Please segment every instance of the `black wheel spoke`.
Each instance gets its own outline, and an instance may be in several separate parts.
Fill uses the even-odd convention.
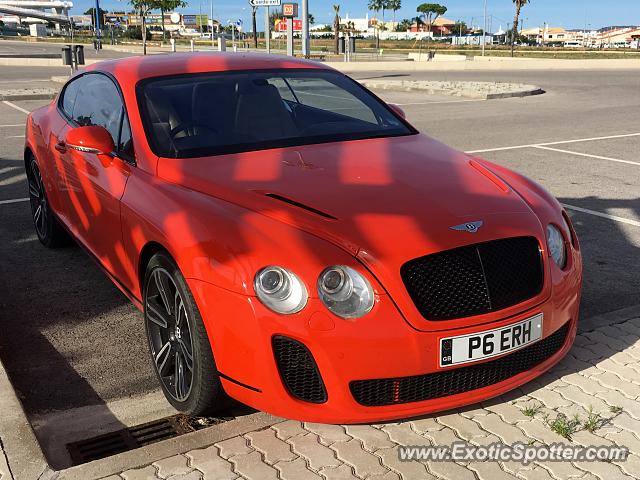
[[[168,366],[170,357],[171,357],[172,351],[170,342],[166,342],[158,352],[155,356],[155,361],[156,367],[161,376],[164,376],[165,371],[167,366]]]
[[[169,301],[168,284],[167,286],[166,277],[158,269],[154,273],[155,280],[158,291],[163,303],[166,310],[170,315],[172,313],[171,308]]]
[[[30,179],[29,184],[29,192],[30,196],[34,199],[39,199],[40,195],[40,192],[39,187],[36,183],[36,180],[32,179]]]
[[[160,308],[157,308],[154,304],[149,298],[146,303],[147,309],[147,318],[152,322],[158,326],[163,329],[168,329],[168,320],[165,313],[162,312]]]
[[[182,339],[179,340],[180,352],[184,356],[185,366],[191,373],[193,370],[193,355],[190,349]]]
[[[184,399],[188,393],[188,387],[186,383],[186,373],[184,368],[184,364],[181,353],[176,353],[175,358],[175,375],[176,397],[180,400]]]

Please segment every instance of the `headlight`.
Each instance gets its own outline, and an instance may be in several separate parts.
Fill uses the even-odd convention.
[[[347,266],[333,266],[326,269],[320,274],[317,285],[319,297],[324,304],[331,312],[340,317],[348,319],[357,318],[366,314],[372,309],[374,302],[374,295],[372,287],[365,277],[364,277],[355,270]]]
[[[566,266],[566,249],[564,237],[560,231],[556,226],[549,224],[547,228],[547,243],[550,255],[558,266],[562,269]]]
[[[254,282],[254,286],[257,296],[262,303],[275,312],[283,314],[292,314],[300,311],[306,305],[308,297],[306,287],[294,273],[284,268],[277,266],[268,266],[257,272]]]

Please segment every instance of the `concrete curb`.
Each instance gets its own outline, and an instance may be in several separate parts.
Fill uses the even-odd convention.
[[[22,66],[39,67],[53,67],[62,68],[66,66],[62,64],[62,58],[30,58],[22,57],[10,58],[6,57],[4,58],[0,58],[0,66],[14,66],[18,67]],[[84,64],[88,65],[102,61],[102,59],[87,59]]]
[[[53,89],[38,89],[38,91],[26,91],[16,90],[0,91],[0,101],[10,101],[33,100],[48,100],[53,99],[57,95],[58,91]]]
[[[474,70],[481,71],[546,70],[574,71],[591,70],[635,70],[640,69],[640,60],[630,59],[620,59],[571,60],[520,58],[513,61],[509,60],[495,60],[502,57],[485,57],[485,60],[420,62],[412,61],[407,62],[395,61],[363,61],[344,63],[346,62],[326,62],[326,64],[344,73],[350,73],[370,71],[401,71],[405,72],[422,71],[457,71]]]
[[[0,455],[0,472],[5,473],[11,480],[33,480],[40,479],[49,468],[35,435],[19,401],[2,363],[0,362],[0,414],[0,446],[6,462],[8,471],[2,472],[3,459]]]
[[[487,82],[466,82],[458,81],[454,82],[434,81],[372,80],[361,80],[360,83],[366,87],[372,89],[379,89],[397,91],[402,91],[423,92],[430,95],[443,95],[485,100],[530,96],[545,93],[540,87],[533,85]]]

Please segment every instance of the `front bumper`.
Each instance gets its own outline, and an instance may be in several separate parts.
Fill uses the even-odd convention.
[[[311,298],[303,311],[292,316],[278,316],[265,307],[255,298],[243,296],[198,280],[188,280],[203,316],[223,385],[229,395],[250,406],[280,416],[306,421],[329,423],[363,423],[411,417],[470,404],[502,394],[539,376],[563,358],[571,347],[576,335],[581,283],[581,264],[577,255],[573,268],[554,279],[551,296],[542,303],[504,319],[498,311],[492,323],[474,324],[471,318],[467,327],[446,330],[446,322],[440,322],[442,329],[438,331],[419,331],[410,326],[387,295],[381,295],[371,313],[354,321],[343,320],[331,315],[317,298]],[[358,380],[409,377],[444,370],[438,365],[440,339],[498,328],[526,319],[538,313],[544,313],[543,340],[568,323],[566,339],[559,350],[532,368],[497,383],[461,393],[422,401],[381,406],[363,406],[356,401],[349,387],[351,381]],[[280,335],[294,339],[305,345],[313,355],[327,392],[327,402],[316,404],[296,399],[284,385],[274,357],[271,339]]]

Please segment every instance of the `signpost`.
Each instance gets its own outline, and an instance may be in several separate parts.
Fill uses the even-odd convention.
[[[265,7],[265,33],[266,49],[267,53],[270,53],[270,26],[269,11],[271,6],[281,6],[281,0],[249,0],[250,5],[253,7]]]
[[[298,15],[298,3],[282,3],[282,15],[287,21],[287,56],[294,56],[293,31],[293,21]]]

